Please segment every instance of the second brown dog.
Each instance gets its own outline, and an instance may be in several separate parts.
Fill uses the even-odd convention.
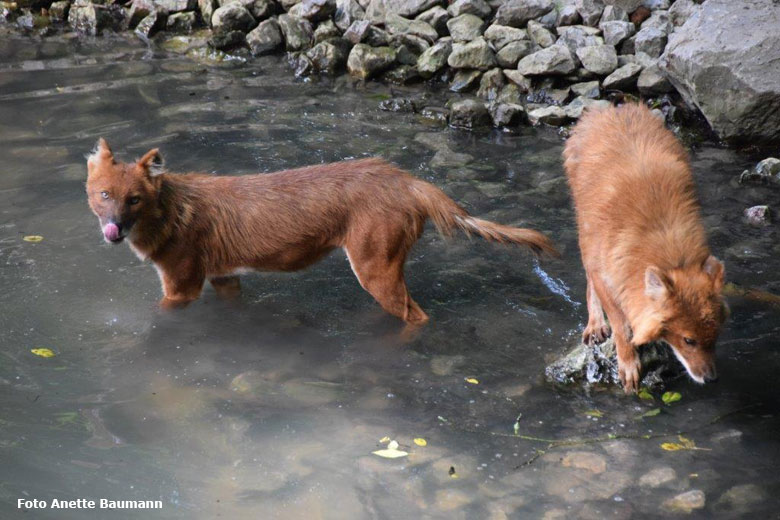
[[[558,254],[548,238],[536,231],[502,225],[472,217],[439,189],[378,158],[341,162],[267,174],[239,176],[216,176],[200,174],[173,174],[161,171],[162,160],[156,148],[134,163],[118,163],[105,140],[101,139],[88,161],[87,191],[90,207],[98,218],[106,240],[115,244],[126,238],[138,256],[152,261],[160,274],[164,296],[160,303],[165,308],[182,306],[198,298],[207,278],[219,293],[225,296],[239,291],[238,273],[253,270],[294,271],[315,263],[335,248],[343,248],[362,287],[370,293],[386,311],[410,323],[423,323],[429,318],[408,293],[404,278],[404,264],[409,250],[422,233],[428,217],[445,236],[457,230],[476,234],[491,241],[524,245],[536,253]]]

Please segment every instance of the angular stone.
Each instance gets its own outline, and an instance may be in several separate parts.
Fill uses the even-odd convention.
[[[522,74],[526,76],[545,75],[565,75],[571,73],[576,69],[576,65],[572,56],[568,48],[562,45],[554,45],[548,48],[540,50],[523,58],[519,61],[517,69]]]
[[[509,82],[502,87],[495,101],[498,103],[515,104],[523,105],[526,99],[527,89],[522,88],[513,82]]]
[[[136,34],[145,38],[150,38],[157,32],[165,27],[165,16],[157,11],[153,11],[142,19],[136,26],[134,31]]]
[[[677,475],[674,469],[668,466],[664,466],[652,470],[641,476],[638,482],[641,489],[642,488],[657,488],[673,481],[677,479]]]
[[[390,35],[413,35],[424,39],[430,43],[432,43],[438,39],[438,34],[435,29],[425,22],[417,20],[410,20],[398,15],[393,14],[389,14],[386,19],[385,24],[385,28]]]
[[[504,46],[513,41],[528,40],[528,35],[526,30],[497,24],[493,24],[488,27],[484,34],[484,37],[493,47],[497,51],[501,50]]]
[[[575,0],[575,5],[582,19],[584,25],[592,26],[596,26],[601,18],[604,8],[604,3],[600,0]]]
[[[70,8],[70,0],[60,0],[52,3],[49,8],[49,14],[53,22],[54,21],[63,21],[67,20],[68,12]]]
[[[487,43],[483,38],[478,38],[470,42],[464,44],[454,43],[452,51],[448,59],[449,66],[456,69],[463,68],[482,70],[486,70],[496,65],[495,55]]]
[[[416,63],[418,72],[425,78],[430,78],[440,70],[447,64],[447,60],[452,50],[452,41],[449,39],[444,39],[439,41],[420,55]]]
[[[667,35],[661,30],[654,28],[644,28],[637,32],[634,44],[636,53],[642,52],[652,57],[657,58],[662,54],[667,43]]]
[[[480,18],[472,14],[463,14],[448,20],[446,24],[450,35],[455,42],[468,42],[480,37],[483,33],[484,21]]]
[[[543,124],[554,126],[559,126],[564,124],[570,120],[562,107],[556,106],[549,106],[547,107],[537,108],[528,112],[528,117],[529,121],[532,125]]]
[[[256,24],[255,20],[247,9],[238,3],[230,3],[216,9],[212,15],[211,24],[214,31],[226,33],[232,31],[239,31],[245,33],[249,32]]]
[[[341,38],[341,32],[332,20],[327,20],[320,23],[314,31],[314,43],[317,44],[333,38]]]
[[[748,208],[744,210],[744,215],[749,224],[757,226],[766,226],[772,223],[772,213],[769,206],[765,205],[759,205]]]
[[[676,27],[682,26],[697,10],[700,6],[693,0],[676,0],[669,9],[669,14],[670,22]]]
[[[557,26],[562,26],[575,25],[581,23],[582,19],[574,4],[568,4],[563,6],[562,6],[558,12],[558,15],[555,24]]]
[[[475,88],[483,72],[476,70],[458,70],[455,74],[450,84],[449,90],[455,92],[466,92]]]
[[[579,119],[584,111],[592,107],[608,107],[612,104],[605,100],[596,100],[582,96],[577,97],[564,107],[564,111],[567,117],[574,119]]]
[[[535,44],[528,40],[519,40],[517,41],[511,42],[505,46],[496,54],[496,58],[498,65],[504,68],[516,68],[519,60],[537,51],[538,48]]]
[[[636,31],[634,24],[626,21],[609,21],[601,24],[601,27],[605,44],[617,46],[618,45],[628,38],[634,35]]]
[[[197,22],[196,16],[194,11],[189,11],[187,12],[181,12],[170,15],[167,20],[166,27],[166,31],[177,33],[190,33]]]
[[[75,31],[93,36],[100,34],[105,30],[119,31],[126,23],[127,13],[118,5],[103,5],[93,4],[84,0],[78,0],[71,5],[68,16],[68,23]]]
[[[673,91],[673,87],[657,65],[654,65],[649,67],[645,67],[640,74],[637,81],[637,88],[642,95],[649,96],[658,95]]]
[[[495,127],[505,127],[516,126],[525,122],[527,122],[527,114],[525,109],[521,104],[505,103],[496,103],[491,105],[489,110]]]
[[[353,47],[348,57],[347,66],[350,74],[362,79],[366,79],[387,69],[395,63],[396,59],[396,52],[393,48],[387,47],[371,47],[365,44],[359,43]]]
[[[305,53],[311,62],[315,71],[332,75],[342,71],[347,60],[347,57],[350,50],[348,42],[339,38],[335,38],[328,41],[324,41],[317,44]]]
[[[456,128],[473,129],[482,126],[486,126],[492,123],[491,117],[484,103],[473,99],[466,99],[454,103],[451,107],[449,125]]]
[[[342,31],[345,31],[356,21],[365,19],[365,11],[356,0],[336,0],[336,9],[333,20],[336,26]]]
[[[579,26],[557,27],[559,38],[556,43],[558,45],[564,44],[574,56],[576,53],[577,49],[581,47],[604,44],[604,39],[597,35],[599,31],[589,27],[578,25]]]
[[[420,80],[421,77],[415,66],[403,64],[386,71],[381,76],[381,80],[400,85],[408,84]]]
[[[596,99],[600,98],[600,86],[598,81],[587,81],[589,82],[584,82],[572,84],[570,88],[572,92],[575,96],[582,96],[587,98]]]
[[[283,44],[283,37],[279,25],[275,19],[269,19],[262,22],[254,29],[247,34],[246,41],[252,54],[256,56],[268,54],[273,52]]]
[[[288,14],[306,19],[313,23],[319,22],[327,19],[336,12],[336,0],[303,0],[295,5],[295,10],[291,9]]]
[[[313,42],[313,31],[311,23],[307,20],[286,14],[282,14],[277,19],[279,26],[284,37],[286,50],[291,51],[301,51],[310,48]]]
[[[636,85],[636,81],[639,75],[642,70],[642,66],[635,63],[629,63],[621,67],[620,67],[604,79],[602,83],[603,88],[608,89],[631,89]]]
[[[362,42],[374,47],[379,47],[388,46],[391,42],[391,38],[389,34],[385,31],[374,26],[370,26],[368,30],[364,39]]]
[[[555,42],[555,38],[551,32],[544,27],[541,23],[532,20],[527,23],[527,31],[530,39],[540,47],[545,48],[552,46]]]
[[[440,4],[441,0],[371,0],[365,9],[367,18],[373,23],[383,23],[387,15],[392,14],[396,14],[405,17],[413,17],[422,12],[436,5]]]
[[[700,490],[689,490],[663,502],[662,509],[667,512],[678,513],[690,513],[695,510],[702,509],[705,505],[706,501],[704,492]]]
[[[419,14],[415,19],[427,23],[435,29],[440,36],[448,35],[447,22],[450,17],[446,10],[439,6],[435,6]]]
[[[606,75],[611,73],[618,67],[618,60],[616,51],[613,45],[598,45],[582,47],[577,50],[577,56],[580,60],[584,68],[589,71],[599,75]]]
[[[357,20],[352,23],[343,34],[343,37],[354,45],[363,41],[366,37],[371,27],[369,20]]]
[[[601,24],[611,21],[624,21],[628,22],[629,18],[627,12],[623,9],[617,6],[611,5],[605,6],[600,20],[599,27],[601,27]]]
[[[505,69],[504,72],[505,77],[513,84],[519,87],[522,91],[527,93],[531,90],[532,86],[531,80],[523,75],[517,70]]]
[[[197,9],[197,0],[155,0],[155,4],[164,11],[168,13],[174,13]]]
[[[201,15],[201,18],[210,28],[214,10],[218,7],[216,0],[198,0],[198,9]]]
[[[465,14],[472,14],[481,18],[486,19],[491,14],[492,10],[490,6],[483,0],[456,0],[450,4],[447,10],[448,14],[452,17],[456,17]]]
[[[499,7],[495,16],[495,22],[501,25],[506,25],[514,27],[522,27],[530,20],[535,19],[546,14],[552,10],[554,6],[552,0],[505,0]]]
[[[492,101],[496,99],[506,82],[502,70],[499,68],[494,68],[484,73],[481,78],[479,87],[477,92],[477,96],[488,101]]]

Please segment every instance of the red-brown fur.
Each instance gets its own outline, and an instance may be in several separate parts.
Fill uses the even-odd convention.
[[[118,163],[103,139],[88,160],[87,190],[90,207],[99,218],[107,240],[112,236],[106,226],[118,225],[121,231],[118,242],[126,235],[135,253],[154,262],[161,278],[164,296],[160,303],[165,308],[182,306],[199,297],[206,278],[221,295],[232,295],[240,290],[236,272],[243,269],[293,271],[315,263],[335,248],[344,248],[360,284],[390,313],[410,323],[424,323],[428,318],[406,290],[403,269],[408,251],[421,234],[428,217],[443,234],[450,234],[456,229],[480,235],[488,240],[523,245],[538,253],[557,254],[548,238],[534,230],[509,227],[472,217],[439,189],[377,158],[326,164],[268,174],[234,176],[160,173],[161,160],[156,148],[134,163]]]
[[[640,378],[640,367],[637,349],[640,345],[657,340],[666,340],[694,379],[701,383],[715,378],[715,342],[727,313],[721,294],[724,277],[723,264],[710,254],[686,151],[670,131],[645,107],[636,103],[587,112],[577,124],[564,150],[565,166],[576,209],[582,259],[587,277],[588,324],[583,334],[585,343],[601,342],[612,333],[616,343],[620,376],[626,391],[636,391]]]

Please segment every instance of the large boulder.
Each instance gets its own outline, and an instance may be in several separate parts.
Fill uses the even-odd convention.
[[[517,70],[522,74],[526,76],[549,75],[564,75],[572,73],[577,67],[573,57],[568,48],[563,45],[554,45],[548,48],[540,50],[521,59],[518,64]]]
[[[383,23],[387,14],[396,14],[405,17],[413,17],[434,6],[440,4],[440,0],[370,0],[366,8],[366,16],[372,23]]]
[[[528,21],[542,16],[552,11],[554,5],[552,0],[505,0],[499,7],[496,13],[495,18],[496,23],[516,27],[523,27]]]
[[[733,142],[757,141],[780,142],[780,25],[780,4],[772,0],[709,0],[694,11],[685,24],[670,35],[668,44],[659,65],[687,103],[699,108],[715,132],[723,139]]]
[[[397,51],[390,47],[373,47],[360,43],[353,47],[348,57],[347,66],[350,74],[364,80],[377,74],[391,67],[396,61]]]
[[[453,44],[452,52],[448,57],[448,62],[449,66],[455,69],[464,69],[486,70],[495,66],[496,62],[495,55],[485,40],[481,37],[464,44],[457,43]]]

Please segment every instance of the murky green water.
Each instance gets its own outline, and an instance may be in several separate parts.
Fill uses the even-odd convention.
[[[732,316],[719,344],[720,383],[702,388],[684,380],[672,386],[684,397],[669,407],[610,392],[555,389],[541,380],[545,364],[575,342],[585,319],[584,282],[560,156],[562,141],[553,130],[468,134],[440,128],[414,116],[379,112],[377,103],[391,91],[383,85],[354,88],[348,80],[296,83],[277,57],[242,66],[205,64],[147,48],[128,36],[89,41],[3,39],[0,43],[0,418],[0,518],[548,518],[649,518],[666,516],[660,504],[687,490],[703,490],[707,504],[692,516],[764,518],[778,514],[778,392],[780,305],[761,297],[731,297]],[[210,288],[187,310],[165,315],[155,308],[161,291],[155,271],[123,246],[107,246],[86,204],[84,155],[101,135],[126,159],[160,146],[171,169],[245,173],[379,154],[440,186],[477,216],[544,230],[560,244],[566,259],[537,265],[524,252],[460,238],[447,243],[430,230],[417,245],[407,267],[410,290],[433,320],[410,345],[398,343],[399,322],[388,316],[360,288],[340,251],[303,273],[247,275],[240,302],[219,302]],[[731,181],[756,158],[705,146],[692,154],[713,249],[726,262],[729,279],[744,288],[780,293],[778,227],[752,229],[740,218],[744,207],[778,200],[776,189],[738,187]],[[152,512],[17,510],[17,498],[162,500],[163,509]],[[411,453],[406,459],[384,460],[370,454],[387,435]],[[670,452],[659,448],[680,430],[701,449]],[[526,438],[602,440],[559,446]],[[35,357],[29,350],[43,346],[57,352],[54,358]],[[43,235],[40,244],[22,241],[25,235]],[[660,406],[660,416],[637,418]]]

